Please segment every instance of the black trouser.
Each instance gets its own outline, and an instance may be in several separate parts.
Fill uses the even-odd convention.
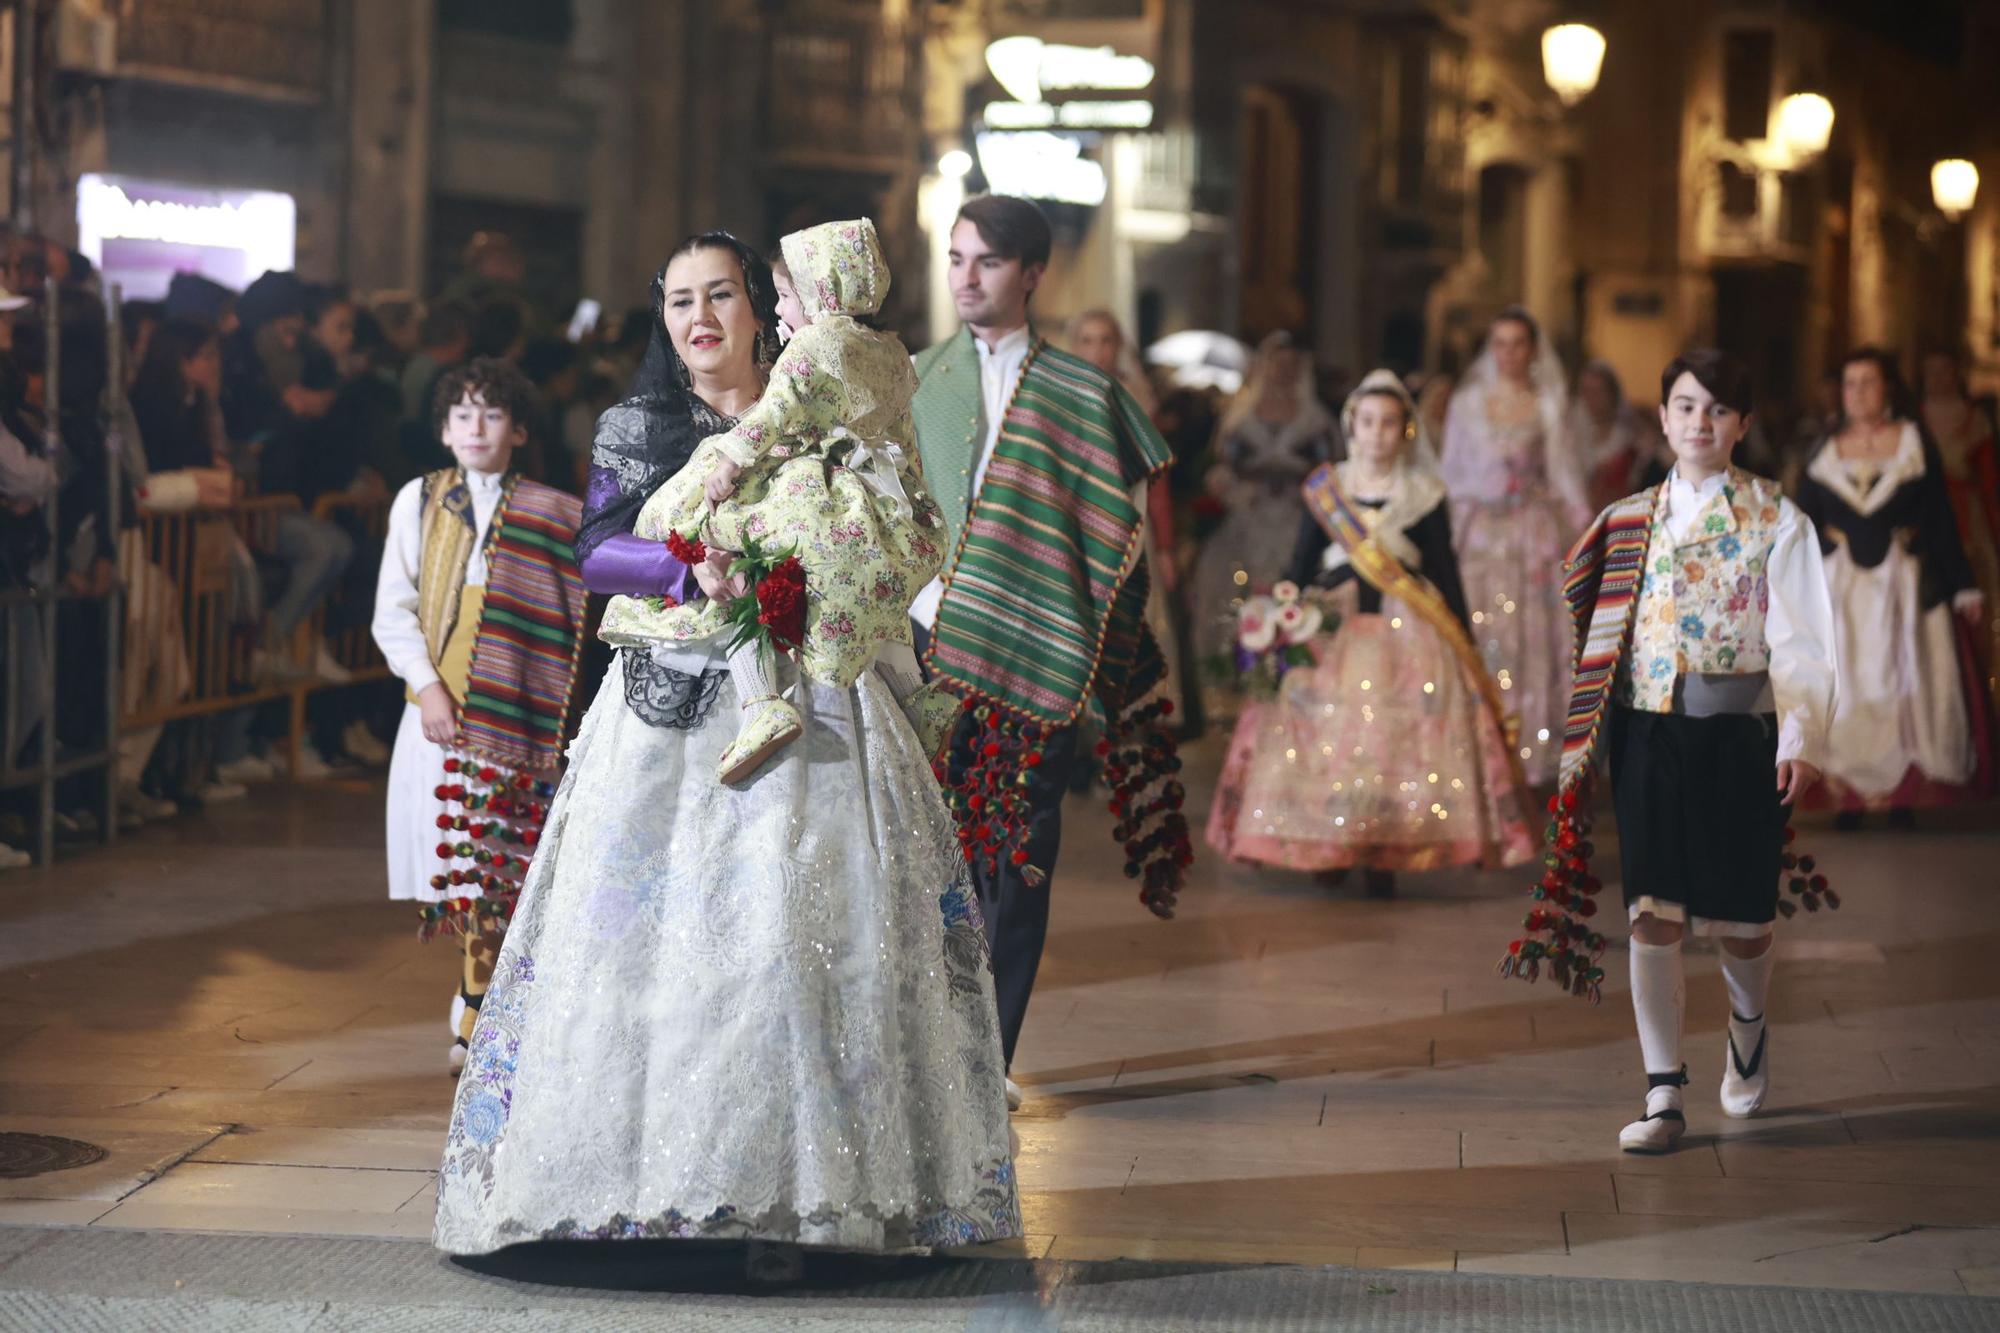
[[[1028,770],[1025,846],[1029,866],[1040,868],[1047,877],[1038,884],[1029,884],[1004,850],[991,871],[982,859],[971,870],[991,952],[1004,1056],[1010,1067],[1043,952],[1049,916],[1049,898],[1061,832],[1061,804],[1069,788],[1076,757],[1077,736],[1074,727],[1062,727],[1047,734],[1041,765]],[[962,717],[950,745],[949,770],[955,784],[977,760],[972,746],[981,734],[981,725],[971,716]]]

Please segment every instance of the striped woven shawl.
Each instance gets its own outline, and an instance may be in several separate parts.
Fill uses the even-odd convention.
[[[1499,964],[1500,975],[1535,981],[1545,970],[1560,987],[1595,1004],[1601,997],[1605,937],[1591,925],[1603,883],[1591,870],[1589,784],[1618,665],[1628,646],[1654,523],[1666,492],[1662,485],[1617,502],[1601,514],[1569,552],[1563,591],[1574,623],[1573,688],[1566,721],[1559,791],[1550,801],[1541,877],[1530,890],[1534,902],[1523,923],[1527,933],[1513,940]]]
[[[498,535],[490,552],[484,608],[474,646],[461,721],[461,743],[466,750],[499,763],[530,769],[550,769],[559,763],[584,629],[586,596],[573,546],[583,507],[578,498],[526,479],[515,482],[498,518]]]
[[[982,484],[964,525],[933,634],[929,660],[932,670],[969,696],[1000,704],[1031,719],[1058,725],[1074,721],[1095,692],[1113,716],[1157,683],[1163,663],[1142,617],[1147,593],[1140,512],[1133,505],[1130,488],[1162,471],[1171,459],[1167,446],[1128,394],[1082,360],[1039,343],[1029,353]]]
[[[1618,664],[1628,645],[1656,513],[1666,494],[1665,486],[1656,486],[1613,504],[1581,536],[1568,555],[1563,592],[1574,624],[1573,687],[1566,718],[1559,788],[1567,793],[1581,784],[1594,762]]]

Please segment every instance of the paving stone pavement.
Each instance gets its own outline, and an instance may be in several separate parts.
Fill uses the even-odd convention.
[[[1496,978],[1492,967],[1522,910],[1522,875],[1409,875],[1392,903],[1202,858],[1175,922],[1153,921],[1135,901],[1099,802],[1077,797],[1070,808],[1047,957],[1015,1071],[1030,1099],[1014,1121],[1029,1238],[988,1256],[1006,1261],[1268,1264],[2000,1296],[2000,929],[1992,915],[1993,810],[1929,817],[1917,833],[1804,831],[1844,894],[1845,910],[1783,927],[1772,1015],[1773,1111],[1752,1122],[1725,1121],[1715,1106],[1726,1005],[1711,954],[1690,957],[1690,1134],[1682,1151],[1658,1160],[1621,1156],[1614,1138],[1643,1089],[1617,951],[1601,1007]],[[63,1135],[109,1148],[104,1162],[0,1184],[0,1225],[426,1240],[451,1081],[443,1071],[455,951],[416,943],[408,910],[380,899],[380,782],[352,779],[259,791],[250,799],[0,879],[0,1129]],[[1215,738],[1190,751],[1192,800],[1199,809],[1221,751]]]

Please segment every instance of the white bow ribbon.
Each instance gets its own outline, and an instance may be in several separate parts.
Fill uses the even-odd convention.
[[[888,440],[865,440],[843,429],[836,429],[834,436],[852,441],[848,466],[875,494],[889,501],[896,509],[900,517],[907,520],[913,517],[913,506],[901,482],[900,472],[908,455],[900,445]]]

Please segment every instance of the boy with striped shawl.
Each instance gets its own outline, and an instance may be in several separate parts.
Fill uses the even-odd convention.
[[[948,528],[952,552],[943,575],[920,592],[911,611],[929,677],[968,703],[940,766],[974,878],[991,949],[1005,1057],[1012,1061],[1046,937],[1051,876],[1060,840],[1060,808],[1076,759],[1076,723],[1095,697],[1112,722],[1100,752],[1128,875],[1142,880],[1141,900],[1158,915],[1169,916],[1190,853],[1166,702],[1139,703],[1162,677],[1162,659],[1143,621],[1148,587],[1142,528],[1147,484],[1171,462],[1169,449],[1129,393],[1092,365],[1039,339],[1028,325],[1028,302],[1051,256],[1051,228],[1037,207],[1021,198],[985,196],[966,202],[951,233],[949,283],[964,329],[915,358],[920,383],[913,410],[924,474]],[[1020,1090],[1009,1080],[1009,1105],[1019,1105]]]
[[[1578,635],[1560,778],[1535,905],[1500,970],[1532,981],[1543,968],[1573,993],[1595,999],[1603,974],[1596,961],[1606,941],[1590,927],[1600,883],[1589,871],[1587,787],[1604,737],[1619,834],[1624,903],[1631,926],[1631,991],[1647,1085],[1644,1113],[1619,1134],[1623,1151],[1647,1154],[1670,1152],[1685,1131],[1681,1044],[1685,1007],[1682,938],[1687,931],[1716,938],[1730,1009],[1719,1102],[1725,1116],[1747,1119],[1766,1103],[1769,1087],[1766,1010],[1775,917],[1839,902],[1808,858],[1789,848],[1788,811],[1819,779],[1835,692],[1832,609],[1813,525],[1770,481],[1733,466],[1730,453],[1747,432],[1753,401],[1748,369],[1724,353],[1702,349],[1675,359],[1661,376],[1661,425],[1677,461],[1667,481],[1610,505],[1569,553],[1565,589]],[[1798,902],[1780,896],[1781,876]]]
[[[462,981],[451,1010],[451,1069],[460,1068],[514,902],[553,794],[582,637],[586,596],[572,547],[583,507],[578,499],[509,471],[535,410],[534,389],[517,369],[500,360],[478,359],[444,374],[436,391],[432,422],[457,465],[408,482],[392,503],[372,630],[389,667],[405,684],[407,701],[390,764],[387,839],[390,898],[421,902],[422,936],[458,932],[466,946]]]

